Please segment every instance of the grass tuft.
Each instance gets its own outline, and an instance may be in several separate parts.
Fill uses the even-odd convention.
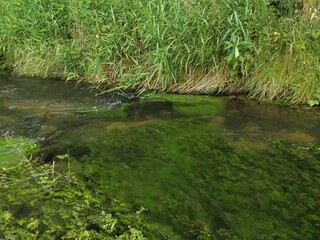
[[[139,92],[148,91],[213,94],[222,92],[237,93],[249,92],[251,96],[267,101],[280,99],[295,103],[306,103],[311,100],[320,100],[316,94],[319,83],[320,28],[319,19],[320,0],[295,1],[291,0],[281,1],[240,0],[236,2],[228,0],[223,1],[201,0],[175,0],[169,1],[151,0],[128,1],[124,0],[106,1],[44,0],[2,0],[0,12],[0,64],[1,68],[13,69],[15,74],[46,77],[55,77],[69,80],[88,81],[104,89],[117,88],[138,90]]]

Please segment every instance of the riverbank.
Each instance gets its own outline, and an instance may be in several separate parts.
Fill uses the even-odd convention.
[[[194,1],[190,0],[184,1],[178,0],[170,1],[154,0],[129,1],[119,0],[110,2],[72,1],[63,0],[56,2],[42,0],[34,1],[16,0],[12,1],[2,0],[1,17],[0,22],[0,65],[2,69],[9,69],[19,75],[60,78],[64,79],[90,82],[104,89],[116,88],[135,89],[140,92],[147,91],[169,92],[189,94],[247,94],[262,101],[280,100],[293,104],[301,104],[318,105],[320,100],[320,64],[319,55],[320,43],[319,14],[320,0],[298,1],[271,1],[267,4],[263,1],[211,1],[206,0]]]

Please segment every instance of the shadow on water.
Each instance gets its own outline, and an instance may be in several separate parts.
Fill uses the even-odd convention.
[[[192,96],[164,95],[146,99],[138,99],[118,93],[107,95],[100,95],[93,89],[80,85],[75,88],[72,84],[51,80],[23,79],[0,76],[0,134],[8,133],[36,139],[44,146],[40,157],[46,161],[54,160],[57,154],[69,153],[72,157],[71,167],[86,183],[91,189],[106,195],[108,199],[118,198],[127,202],[134,209],[147,208],[146,217],[156,233],[149,239],[316,239],[320,234],[319,183],[320,163],[320,109],[306,109],[262,104],[241,99]],[[63,161],[58,164],[63,172],[64,166]]]

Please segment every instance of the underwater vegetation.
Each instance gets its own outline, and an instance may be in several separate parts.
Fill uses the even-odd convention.
[[[4,167],[13,166],[17,165],[24,157],[29,155],[39,149],[39,144],[35,140],[23,138],[24,137],[0,137],[0,167]]]
[[[83,95],[77,97],[68,92],[59,91],[59,101],[55,98],[59,83],[53,92],[40,91],[34,96],[13,81],[0,88],[1,107],[0,126],[1,130],[0,149],[0,238],[9,239],[164,239],[187,240],[204,239],[317,239],[320,234],[319,185],[320,160],[318,110],[269,105],[244,101],[234,97],[222,98],[199,96],[166,95],[126,102],[114,109],[107,103],[118,103],[117,98],[106,99],[100,98],[82,102]],[[30,138],[17,137],[18,133],[23,133]],[[63,95],[72,96],[66,100]]]
[[[320,148],[312,145],[302,146],[293,142],[277,141],[268,144],[264,150],[247,149],[238,152],[225,140],[209,132],[195,136],[184,134],[171,140],[164,140],[164,135],[168,135],[168,129],[160,124],[156,126],[134,127],[123,130],[111,130],[107,136],[103,134],[88,146],[91,152],[75,158],[68,154],[56,156],[57,162],[35,166],[32,161],[25,158],[17,165],[0,169],[0,237],[26,239],[34,238],[42,239],[154,239],[316,239],[319,234],[320,216],[318,203],[319,195]],[[167,144],[171,146],[170,150],[164,148]],[[143,142],[148,144],[141,148]],[[162,134],[159,130],[165,130]]]
[[[82,183],[77,181],[76,177],[72,175],[62,175],[54,170],[54,164],[50,165],[47,164],[35,167],[30,161],[26,159],[14,167],[4,168],[0,171],[0,185],[1,189],[0,214],[0,238],[11,239],[132,239],[141,240],[146,239],[140,231],[144,229],[141,224],[139,215],[143,210],[132,212],[128,211],[125,205],[115,201],[112,204],[106,201],[93,191],[88,190]]]
[[[151,239],[310,239],[315,239],[319,235],[320,217],[318,202],[320,196],[318,175],[320,170],[320,148],[311,145],[304,146],[288,141],[276,141],[266,144],[264,149],[248,148],[236,151],[227,140],[218,136],[213,128],[201,134],[189,121],[177,121],[121,129],[114,129],[106,133],[102,133],[88,144],[86,154],[71,161],[71,166],[90,189],[98,189],[111,197],[115,197],[126,201],[135,209],[142,206],[146,209],[145,216],[150,228],[155,229]]]

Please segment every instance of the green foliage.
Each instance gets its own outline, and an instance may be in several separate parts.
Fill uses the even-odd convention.
[[[320,87],[318,87],[318,89],[317,87],[314,95],[314,99],[309,100],[308,103],[311,107],[316,106],[314,105],[319,105],[320,97]]]
[[[272,8],[274,8],[275,11],[279,17],[286,17],[294,15],[295,12],[297,8],[297,0],[270,0],[269,3]],[[301,0],[300,2],[302,2]]]
[[[249,68],[248,63],[252,57],[252,51],[254,46],[251,42],[249,31],[248,24],[253,12],[252,12],[254,4],[249,6],[249,1],[244,1],[239,3],[232,1],[226,1],[225,3],[229,11],[228,25],[228,29],[223,37],[224,52],[226,50],[227,55],[224,59],[229,65],[230,69],[228,73],[232,80],[233,79],[242,78],[247,76]]]
[[[236,138],[250,135],[250,139],[258,139],[252,136],[255,131],[270,133],[280,128],[272,126],[284,116],[278,114],[276,109],[267,109],[279,117],[267,122],[256,119],[259,126],[254,127],[262,130],[246,130],[248,117],[253,116],[257,117],[256,113],[267,112],[259,105],[254,112],[242,104],[238,110],[232,102],[226,110],[222,100],[209,97],[197,97],[175,95],[165,97],[173,102],[168,116],[166,112],[150,120],[153,109],[163,105],[143,105],[149,107],[144,113],[142,105],[131,104],[126,111],[136,118],[131,122],[125,122],[129,118],[108,119],[107,115],[101,115],[98,121],[94,115],[94,123],[89,123],[86,119],[84,126],[56,138],[52,145],[47,149],[57,162],[52,166],[46,165],[35,167],[28,162],[0,171],[0,238],[35,239],[133,239],[218,239],[313,239],[319,235],[319,216],[318,201],[320,192],[318,186],[319,161],[320,157],[319,146],[305,146],[283,141],[270,143],[265,150],[265,142],[258,141],[259,151],[253,151],[248,146],[241,150],[235,150],[229,142],[229,138]],[[230,135],[229,126],[234,124],[244,132],[231,131],[237,135]],[[307,127],[310,132],[319,128],[315,121]],[[287,132],[297,126],[287,121]],[[225,111],[231,113],[234,118],[228,119]],[[265,134],[263,138],[272,138],[273,134]],[[240,117],[239,111],[245,111],[245,117]],[[69,126],[65,117],[59,119]],[[147,208],[146,216],[140,206]],[[303,118],[297,118],[299,127]],[[60,173],[56,172],[54,166],[59,169]],[[148,225],[144,224],[147,216]],[[313,140],[311,136],[304,138]],[[301,137],[307,134],[297,134]]]
[[[0,185],[1,189],[0,198],[0,238],[13,239],[11,238],[24,239],[131,239],[139,240],[146,239],[140,230],[145,231],[140,221],[140,217],[141,211],[131,213],[124,205],[116,202],[112,204],[108,203],[103,199],[89,190],[73,176],[68,177],[57,173],[54,169],[54,165],[42,165],[37,167],[33,166],[30,162],[25,160],[15,167],[0,170]]]
[[[105,1],[72,1],[61,0],[57,1],[39,0],[34,1],[18,0],[2,0],[0,12],[1,16],[0,43],[1,66],[12,69],[17,74],[89,81],[103,88],[134,88],[141,91],[147,90],[180,92],[215,93],[219,91],[236,93],[241,92],[250,92],[254,96],[267,100],[282,99],[295,103],[307,103],[312,97],[319,70],[319,18],[317,10],[320,6],[318,0],[302,1],[290,0],[282,1],[240,0],[242,1],[178,0],[168,1],[158,0],[152,1],[148,0],[130,1],[125,0]],[[308,74],[304,77],[303,72],[308,67]],[[269,93],[263,90],[271,87]],[[288,82],[292,83],[287,91]]]
[[[22,137],[3,137],[5,138],[0,138],[0,147],[1,145],[0,151],[3,152],[9,151],[10,152],[19,152],[23,154],[28,155],[34,152],[39,148],[38,144],[35,140],[27,139],[26,139]]]
[[[320,149],[314,146],[303,146],[285,141],[277,141],[258,151],[250,150],[236,151],[212,124],[197,124],[193,121],[211,121],[201,118],[197,120],[181,119],[165,121],[151,125],[101,132],[95,140],[86,145],[90,150],[73,163],[73,167],[85,181],[90,188],[103,189],[120,198],[127,199],[134,205],[143,205],[148,209],[150,226],[157,229],[153,239],[267,239],[268,237],[280,239],[312,239],[319,234],[319,211],[317,204],[320,194],[316,177],[320,169],[319,161]]]
[[[6,167],[15,165],[25,156],[31,155],[33,153],[38,150],[39,146],[37,142],[34,140],[28,139],[21,137],[1,137],[0,140],[0,167]]]
[[[240,41],[239,37],[233,35],[230,40],[225,42],[225,50],[228,50],[228,54],[225,58],[226,61],[231,64],[233,70],[229,71],[229,74],[232,78],[234,75],[239,73],[239,69],[237,72],[237,70],[240,66],[240,73],[241,73],[245,75],[248,71],[245,71],[244,63],[246,59],[246,57],[241,55],[242,51],[250,50],[254,47],[249,43],[251,42],[244,41]]]

